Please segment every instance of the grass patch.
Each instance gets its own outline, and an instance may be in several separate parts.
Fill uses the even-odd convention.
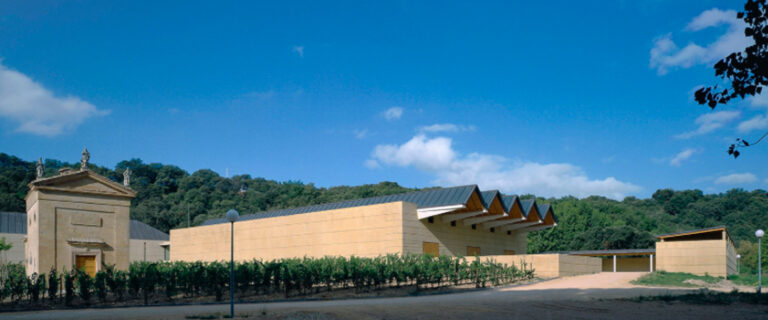
[[[768,305],[768,295],[764,294],[759,295],[755,293],[748,293],[733,291],[728,293],[722,292],[714,292],[704,289],[699,292],[679,295],[667,295],[645,296],[627,299],[627,300],[635,302],[660,301],[669,302],[679,302],[691,304],[710,305],[727,305],[738,302],[752,304]]]
[[[743,273],[738,275],[732,275],[728,276],[728,280],[730,280],[737,284],[746,286],[757,287],[758,282],[758,278],[756,273]],[[763,283],[763,287],[767,286],[766,285],[766,279],[768,276],[765,272],[762,277]]]
[[[658,271],[647,274],[631,282],[632,284],[648,286],[679,287],[700,287],[700,285],[690,283],[686,283],[686,280],[697,280],[702,281],[707,284],[715,284],[723,279],[720,277],[715,277],[707,275],[703,276],[695,275],[688,273]]]

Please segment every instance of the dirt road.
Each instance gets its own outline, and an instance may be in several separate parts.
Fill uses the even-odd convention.
[[[443,320],[476,318],[489,319],[529,318],[534,319],[696,319],[768,319],[768,306],[759,306],[739,304],[708,306],[658,302],[645,302],[641,303],[615,300],[619,298],[687,292],[687,290],[636,287],[628,283],[643,273],[601,273],[601,274],[564,278],[524,285],[462,293],[392,298],[240,304],[236,305],[236,314],[248,316],[249,319],[439,319]],[[181,319],[215,313],[228,314],[229,305],[195,305],[189,306],[136,307],[131,308],[91,309],[0,314],[1,319]]]

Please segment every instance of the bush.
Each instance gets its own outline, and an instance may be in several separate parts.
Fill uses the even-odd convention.
[[[58,272],[55,268],[51,268],[50,272],[48,276],[48,286],[47,290],[48,298],[50,302],[55,303],[57,296],[59,292],[59,287],[60,281]]]
[[[65,272],[64,275],[65,297],[65,305],[67,306],[71,306],[74,299],[74,289],[75,271],[73,270],[70,272]]]
[[[454,285],[470,284],[479,287],[502,284],[533,277],[533,271],[524,264],[519,268],[477,258],[469,262],[464,258],[441,256],[436,258],[426,255],[409,254],[403,255],[392,254],[373,258],[355,257],[290,258],[267,261],[255,260],[235,263],[235,288],[242,294],[253,288],[254,294],[270,294],[279,292],[287,296],[304,295],[319,291],[353,287],[356,292],[363,292],[407,285],[420,289]],[[134,297],[141,295],[146,305],[157,290],[162,290],[166,298],[171,301],[180,293],[189,298],[205,295],[213,295],[217,301],[222,301],[229,287],[230,268],[228,262],[198,262],[135,262],[130,265],[128,272],[117,270],[112,266],[106,266],[92,278],[81,270],[59,273],[53,268],[47,278],[49,302],[55,304],[61,282],[64,286],[65,304],[71,307],[76,293],[81,299],[83,304],[90,304],[94,291],[101,303],[109,301],[111,293],[113,301],[123,301],[126,290]],[[37,301],[46,286],[46,275],[26,277],[22,264],[11,264],[8,279],[0,287],[0,294],[8,294],[16,304],[26,296],[32,301]]]
[[[93,285],[100,302],[105,302],[107,297],[107,286],[106,281],[108,276],[106,272],[99,270],[96,274],[93,280]]]
[[[85,304],[89,306],[92,290],[93,282],[92,278],[81,269],[77,269],[75,273],[76,277],[77,284],[78,294]]]
[[[38,302],[40,297],[41,292],[46,288],[45,274],[38,275],[37,273],[33,273],[27,280],[27,291],[31,301],[34,302]]]

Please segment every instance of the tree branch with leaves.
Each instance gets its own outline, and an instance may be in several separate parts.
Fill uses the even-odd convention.
[[[748,0],[744,7],[744,11],[737,14],[738,18],[744,20],[747,25],[744,31],[745,36],[753,38],[754,44],[739,52],[733,52],[725,58],[717,62],[714,66],[716,76],[729,83],[724,88],[717,85],[698,89],[695,93],[695,100],[700,104],[705,104],[714,109],[721,104],[726,104],[735,97],[743,99],[747,96],[753,96],[761,94],[762,88],[768,86],[768,0]],[[728,149],[728,154],[736,158],[741,154],[737,149],[755,145],[765,138],[767,133],[754,143],[750,143],[740,137]]]

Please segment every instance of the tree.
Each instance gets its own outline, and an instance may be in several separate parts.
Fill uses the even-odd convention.
[[[11,249],[12,247],[12,243],[6,243],[6,241],[5,237],[1,237],[3,238],[0,238],[0,252],[6,251]]]
[[[753,38],[754,44],[739,52],[734,52],[714,65],[715,76],[727,81],[730,85],[720,89],[717,85],[710,87],[703,87],[695,92],[695,100],[700,104],[706,104],[712,109],[721,104],[727,104],[731,99],[757,95],[761,93],[763,87],[768,86],[768,0],[748,0],[744,7],[744,11],[738,13],[737,17],[744,20],[747,25],[744,31],[745,36]],[[728,149],[728,153],[736,158],[740,155],[739,148],[748,147],[762,141],[768,134],[766,133],[752,144],[739,137]]]

